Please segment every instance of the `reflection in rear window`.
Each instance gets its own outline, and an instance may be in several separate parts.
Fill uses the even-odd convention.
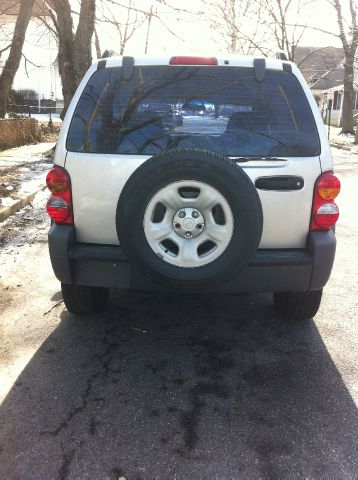
[[[253,68],[223,67],[136,66],[130,80],[123,80],[121,68],[97,70],[87,84],[76,107],[67,138],[67,147],[70,151],[96,153],[109,153],[151,155],[166,149],[181,147],[186,148],[193,147],[207,149],[229,156],[312,156],[320,154],[320,145],[316,126],[307,99],[295,76],[287,72],[267,70],[264,81],[260,83],[255,80]]]

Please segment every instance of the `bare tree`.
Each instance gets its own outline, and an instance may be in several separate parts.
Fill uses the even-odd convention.
[[[62,89],[64,100],[64,108],[62,115],[63,117],[73,96],[82,78],[91,64],[92,60],[92,37],[94,33],[95,21],[95,11],[96,9],[95,0],[81,0],[77,26],[75,31],[73,17],[76,13],[72,11],[70,1],[68,0],[47,0],[46,3],[49,9],[46,13],[51,19],[50,23],[45,16],[38,16],[56,38],[58,43],[58,59],[59,71],[62,83]]]
[[[340,0],[328,0],[335,10],[336,14],[339,31],[339,37],[342,43],[345,55],[344,66],[344,90],[342,112],[342,133],[354,133],[353,124],[353,101],[355,92],[354,91],[354,66],[358,43],[357,12],[357,3],[353,0],[349,0],[349,7],[350,17],[349,22],[343,18],[341,2]],[[358,143],[358,128],[357,130],[355,139],[355,143]]]
[[[259,3],[248,0],[214,0],[205,4],[208,9],[207,15],[212,29],[216,34],[216,38],[222,40],[225,51],[232,54],[241,54],[248,55],[258,53],[265,55],[269,53],[270,49],[265,41],[266,33],[261,27],[262,17],[262,7]]]
[[[265,55],[279,51],[286,52],[290,60],[294,61],[295,50],[300,42],[308,25],[299,25],[299,20],[302,15],[302,11],[313,4],[313,0],[212,0],[204,5],[210,5],[209,14],[212,29],[217,32],[217,38],[223,39],[225,48],[229,53],[254,54],[259,53]]]
[[[99,24],[103,23],[113,26],[119,35],[119,42],[120,48],[116,53],[123,55],[128,43],[139,29],[146,27],[144,46],[144,54],[148,53],[150,36],[151,30],[156,22],[166,29],[169,34],[184,42],[182,38],[168,26],[163,17],[163,13],[162,8],[167,8],[171,14],[175,14],[179,22],[179,17],[184,14],[192,16],[192,12],[180,7],[173,6],[166,0],[152,0],[149,2],[143,2],[143,0],[101,0],[96,21]]]
[[[262,28],[266,28],[270,33],[272,43],[276,49],[286,53],[290,61],[295,61],[295,51],[308,27],[305,23],[301,24],[300,19],[305,10],[307,16],[307,7],[312,7],[314,4],[313,0],[255,0],[262,8],[263,19],[262,24]]]
[[[98,15],[97,22],[108,23],[114,27],[119,36],[119,43],[120,47],[118,51],[119,55],[123,55],[128,42],[139,28],[143,25],[149,14],[147,11],[136,8],[134,0],[127,0],[127,5],[123,5],[122,3],[115,0],[108,1],[102,0],[101,5],[101,11]]]
[[[151,0],[149,9],[146,15],[147,23],[147,27],[145,39],[145,44],[144,53],[147,54],[148,53],[150,33],[151,28],[153,28],[154,24],[154,20],[160,24],[170,35],[176,38],[182,42],[186,41],[181,37],[172,29],[168,25],[165,20],[165,16],[162,11],[160,7],[167,7],[171,12],[171,13],[176,15],[178,24],[182,21],[184,15],[192,17],[199,12],[190,11],[180,6],[174,6],[167,0]]]
[[[10,49],[8,58],[0,75],[0,117],[4,117],[6,113],[7,101],[15,75],[19,67],[21,59],[23,46],[26,32],[31,16],[34,0],[21,0],[20,3],[19,12],[16,21],[11,44],[1,50],[0,54],[5,50]]]

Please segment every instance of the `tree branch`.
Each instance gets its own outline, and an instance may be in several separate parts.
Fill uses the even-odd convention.
[[[286,25],[292,27],[296,25],[297,27],[304,28],[316,31],[327,34],[333,36],[337,38],[339,38],[341,37],[337,34],[333,33],[333,32],[322,29],[321,28],[308,25],[298,24],[293,24],[289,23]]]
[[[154,0],[158,3],[162,5],[164,5],[173,10],[177,12],[178,13],[186,13],[191,15],[194,13],[191,11],[187,10],[183,8],[175,7],[171,5],[165,0]]]
[[[58,38],[58,34],[57,30],[54,29],[49,23],[46,19],[45,17],[41,17],[37,15],[36,15],[35,19],[36,18],[42,22],[45,26],[52,34],[55,38]],[[52,22],[54,21],[51,18]]]
[[[165,27],[168,32],[176,38],[183,42],[185,42],[185,40],[176,34],[164,23],[160,17],[158,17],[159,22]]]
[[[10,48],[11,48],[11,42],[8,46],[0,50],[0,57],[2,53]]]
[[[29,79],[29,74],[27,68],[27,63],[29,63],[34,66],[38,68],[43,68],[43,66],[37,65],[33,62],[31,61],[22,53],[22,57],[23,57],[25,61],[25,66],[24,64],[26,74]]]
[[[311,52],[304,57],[297,65],[299,67],[311,56],[316,53],[323,50],[328,47],[321,47],[323,48],[316,49]]]

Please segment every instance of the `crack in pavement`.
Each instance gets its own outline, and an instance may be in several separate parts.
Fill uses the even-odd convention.
[[[76,448],[66,451],[65,450],[63,444],[64,443],[61,443],[62,455],[62,463],[58,471],[59,477],[60,480],[65,480],[68,478],[70,471],[70,466],[73,460],[73,458],[76,452]]]
[[[97,354],[92,357],[92,361],[96,359],[100,361],[100,367],[87,378],[86,382],[87,386],[82,396],[80,405],[73,408],[68,412],[66,416],[54,430],[44,430],[39,433],[42,435],[48,435],[52,437],[57,436],[65,429],[68,427],[70,422],[79,414],[84,411],[88,403],[90,393],[93,387],[93,381],[100,376],[102,371],[102,377],[107,378],[110,373],[116,373],[116,370],[111,369],[110,364],[112,360],[112,352],[120,345],[116,342],[110,342],[108,337],[112,336],[117,328],[117,324],[106,330],[101,342],[105,347],[103,354]]]

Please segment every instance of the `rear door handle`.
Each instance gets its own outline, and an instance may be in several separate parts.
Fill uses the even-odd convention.
[[[282,175],[280,176],[270,176],[260,177],[256,179],[255,184],[256,188],[262,190],[287,191],[295,190],[299,190],[303,188],[304,184],[304,178],[297,176],[292,176]]]

